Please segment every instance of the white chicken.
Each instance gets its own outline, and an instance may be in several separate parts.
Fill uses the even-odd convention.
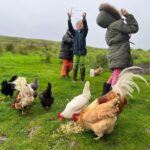
[[[71,117],[75,114],[79,114],[83,109],[83,108],[89,104],[89,101],[91,97],[90,87],[90,83],[91,82],[87,81],[84,86],[84,88],[82,94],[75,97],[67,104],[65,109],[62,113],[58,113],[58,118],[63,120],[65,118],[69,118],[67,119],[73,118]]]

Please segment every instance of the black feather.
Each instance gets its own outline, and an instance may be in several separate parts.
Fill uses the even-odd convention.
[[[12,97],[15,90],[14,87],[15,86],[11,83],[9,83],[15,81],[17,78],[17,76],[13,76],[9,81],[5,80],[1,83],[1,88],[2,86],[1,91],[1,93],[5,95],[5,96],[9,96]]]

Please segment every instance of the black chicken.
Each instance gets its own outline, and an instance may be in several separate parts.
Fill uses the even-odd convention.
[[[51,85],[52,84],[48,83],[48,86],[46,90],[41,94],[39,98],[40,98],[41,104],[44,108],[49,107],[54,103],[54,98],[53,98],[51,89]]]
[[[15,90],[14,88],[14,84],[10,83],[16,80],[18,76],[17,77],[16,75],[12,77],[9,81],[5,80],[1,83],[1,88],[2,86],[1,93],[4,94],[5,96],[9,96],[8,95],[11,97],[12,97]]]

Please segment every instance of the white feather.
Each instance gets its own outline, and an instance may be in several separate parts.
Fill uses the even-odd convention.
[[[138,69],[141,70],[143,70],[143,68],[136,66],[133,66],[131,67],[126,68],[123,70],[122,71],[120,75],[121,77],[123,73],[124,74],[126,72],[127,72]]]
[[[119,76],[119,78],[116,84],[112,87],[113,91],[114,91],[121,94],[121,95],[125,97],[126,96],[131,96],[132,98],[132,93],[134,92],[134,88],[136,88],[139,93],[140,91],[140,90],[139,86],[135,83],[134,78],[138,78],[145,82],[148,87],[149,85],[145,78],[142,76],[138,74],[133,73],[132,70],[138,69],[142,69],[142,68],[134,66],[133,67],[127,68],[122,71]]]

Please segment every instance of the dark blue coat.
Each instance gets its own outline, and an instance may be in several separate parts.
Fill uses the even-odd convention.
[[[84,28],[83,29],[79,31],[74,29],[72,25],[71,20],[68,20],[68,26],[69,30],[72,34],[74,38],[74,51],[73,51],[75,55],[85,55],[87,54],[86,43],[86,37],[88,32],[88,28],[86,19],[84,17],[82,21],[83,21]]]

